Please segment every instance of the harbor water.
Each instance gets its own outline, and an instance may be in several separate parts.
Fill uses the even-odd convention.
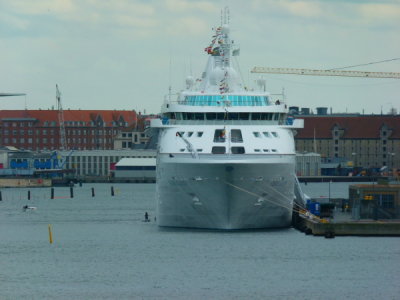
[[[0,204],[0,299],[267,299],[398,299],[400,292],[398,281],[400,273],[400,239],[392,237],[339,237],[332,239],[308,236],[293,229],[224,232],[219,231],[159,228],[155,222],[155,184],[123,184],[113,185],[116,196],[111,196],[111,184],[86,184],[74,187],[74,198],[70,198],[69,187],[55,188],[54,199],[50,199],[50,188],[30,188],[31,200],[27,200],[28,189],[1,189],[2,197]],[[305,193],[312,197],[328,197],[329,183],[310,183],[302,186]],[[347,198],[347,183],[330,183],[331,198]],[[49,242],[49,223],[51,227],[53,243]],[[145,211],[149,214],[150,222],[144,222]],[[24,204],[37,209],[23,210]],[[92,198],[92,187],[96,193]]]

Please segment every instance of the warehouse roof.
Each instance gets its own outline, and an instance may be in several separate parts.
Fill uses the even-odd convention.
[[[295,139],[310,139],[314,138],[321,139],[331,139],[333,136],[333,131],[335,127],[342,131],[341,139],[354,139],[358,138],[373,139],[380,139],[382,128],[387,128],[387,137],[390,139],[400,139],[400,115],[371,115],[367,116],[350,116],[352,117],[344,116],[336,117],[322,116],[308,117],[304,118],[304,129],[299,129]],[[296,118],[302,118],[300,115]]]

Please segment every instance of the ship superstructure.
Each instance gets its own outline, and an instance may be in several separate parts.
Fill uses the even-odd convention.
[[[215,28],[211,43],[204,50],[209,55],[206,68],[200,79],[187,78],[185,90],[179,93],[174,100],[170,94],[166,99],[162,107],[162,118],[151,120],[151,127],[159,131],[157,163],[157,221],[160,226],[230,229],[285,227],[291,224],[295,179],[295,149],[292,129],[303,127],[302,120],[291,120],[287,118],[287,106],[282,100],[272,101],[270,94],[265,91],[265,80],[258,80],[258,88],[254,90],[247,89],[231,62],[232,56],[239,55],[239,50],[230,38],[227,9],[225,10],[221,26]]]

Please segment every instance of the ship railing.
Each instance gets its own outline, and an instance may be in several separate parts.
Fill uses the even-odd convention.
[[[163,125],[286,125],[285,121],[281,120],[282,121],[276,120],[183,120],[169,119],[167,120],[162,120]]]
[[[216,107],[233,107],[237,106],[244,107],[251,107],[268,106],[282,104],[282,102],[274,103],[268,103],[256,101],[250,101],[242,103],[241,104],[233,102],[227,101],[222,101],[214,102],[210,103],[206,101],[196,101],[196,102],[189,100],[171,100],[167,102],[169,103],[167,104],[174,104],[190,106],[211,107],[209,106]]]

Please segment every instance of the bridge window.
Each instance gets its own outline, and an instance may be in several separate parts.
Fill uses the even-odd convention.
[[[202,137],[203,133],[204,132],[197,132],[197,136],[200,137]]]
[[[253,132],[253,134],[256,138],[260,138],[261,136],[259,132]]]
[[[226,150],[226,148],[225,147],[215,146],[212,149],[212,154],[225,154]]]
[[[237,143],[243,142],[243,140],[241,130],[237,129],[232,129],[231,132],[231,142],[239,142]]]
[[[263,135],[268,138],[270,138],[271,137],[269,133],[270,132],[263,132]]]
[[[278,137],[278,136],[277,132],[271,132],[271,133],[274,137]]]
[[[226,136],[226,130],[224,129],[219,129],[215,130],[214,138],[214,142],[225,142]]]
[[[231,147],[231,150],[232,154],[244,154],[245,152],[245,148],[243,147]]]

